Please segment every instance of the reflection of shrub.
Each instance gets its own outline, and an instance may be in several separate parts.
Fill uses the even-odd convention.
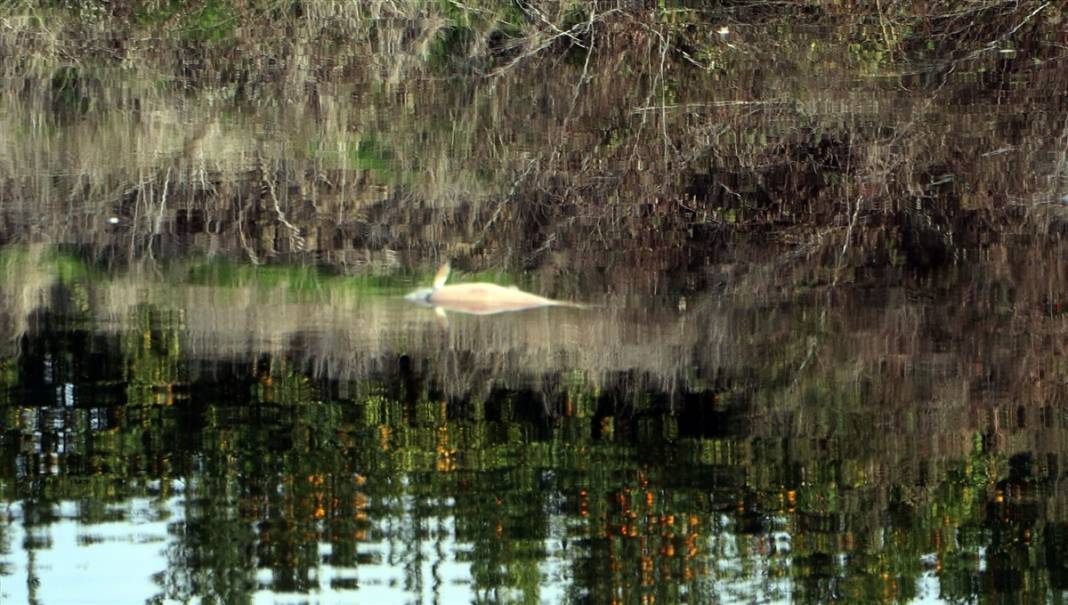
[[[53,113],[60,118],[73,118],[87,113],[90,108],[91,102],[87,89],[87,82],[78,69],[69,65],[58,69],[53,73],[50,84],[52,108]]]
[[[515,3],[487,3],[469,10],[447,1],[439,4],[437,8],[445,19],[445,24],[434,35],[429,46],[428,61],[431,66],[438,69],[469,67],[473,62],[482,63],[483,68],[498,65],[514,57],[522,46],[524,37],[533,32],[525,32],[525,25],[529,16]]]
[[[202,3],[200,7],[183,20],[182,30],[184,36],[191,40],[207,42],[218,42],[232,37],[237,17],[233,13],[230,3],[222,0],[209,0]]]
[[[0,360],[0,402],[5,401],[2,398],[9,394],[9,390],[16,385],[19,378],[17,362],[17,358],[13,357]]]
[[[166,0],[161,2],[139,3],[127,12],[113,11],[118,16],[127,17],[131,23],[158,28],[164,27],[178,32],[184,41],[199,43],[216,43],[226,40],[232,39],[238,22],[238,16],[231,3],[225,0],[205,0],[201,2],[187,2],[179,0]]]
[[[173,387],[184,382],[185,366],[181,353],[180,337],[182,327],[181,314],[167,310],[163,310],[153,305],[143,304],[131,310],[131,328],[124,333],[122,338],[127,402],[140,405],[154,403],[173,404]]]
[[[444,28],[436,34],[431,44],[429,55],[431,63],[440,67],[447,67],[456,59],[464,56],[469,46],[475,38],[474,31],[470,28],[456,25]]]
[[[393,158],[392,152],[383,144],[372,138],[359,141],[349,148],[349,154],[350,164],[353,169],[375,171],[387,176],[390,171],[390,163]]]

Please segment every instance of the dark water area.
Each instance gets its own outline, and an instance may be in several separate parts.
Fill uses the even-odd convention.
[[[0,4],[0,599],[1,603],[1063,603],[1068,597],[1068,367],[1068,102],[1064,9],[1050,2],[833,4],[588,3],[578,10],[554,3],[308,3],[111,4],[103,2]],[[449,285],[486,281],[576,304],[488,314],[429,308],[404,299],[450,261]]]

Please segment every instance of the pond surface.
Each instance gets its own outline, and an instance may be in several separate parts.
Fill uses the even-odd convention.
[[[896,3],[864,17],[830,5],[657,9],[604,8],[581,14],[534,2],[512,9],[454,3],[419,11],[351,3],[294,4],[291,12],[206,2],[202,10],[59,8],[42,3],[36,16],[0,11],[0,478],[0,603],[470,603],[1065,602],[1068,598],[1068,370],[1068,208],[1068,76],[1060,8],[1027,1],[969,8],[975,14],[912,15]],[[430,310],[403,299],[451,260],[451,283],[490,282],[581,305],[482,315]],[[145,29],[166,22],[179,34]]]
[[[1044,335],[1019,333],[1020,314],[967,282],[935,304],[906,286],[824,300],[750,306],[728,293],[638,306],[601,297],[591,309],[547,308],[494,316],[450,315],[447,322],[399,297],[423,275],[368,282],[302,269],[244,268],[221,262],[177,263],[154,273],[99,273],[77,257],[40,247],[7,250],[4,303],[25,315],[5,366],[2,406],[3,592],[9,602],[180,602],[207,596],[223,602],[339,602],[598,601],[604,596],[698,602],[857,599],[888,593],[895,599],[947,600],[1056,590],[1068,577],[1061,558],[1068,529],[1060,518],[1058,471],[1068,417],[1057,403],[1059,363]],[[1008,375],[1016,356],[1029,359],[1027,376]],[[946,323],[972,325],[966,334],[946,334]]]

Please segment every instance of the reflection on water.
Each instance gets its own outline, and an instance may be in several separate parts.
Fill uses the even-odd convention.
[[[1029,601],[1065,590],[1065,525],[1058,476],[1068,423],[1057,403],[1056,360],[1034,357],[1045,346],[1015,329],[1027,310],[1011,310],[999,296],[983,297],[989,274],[965,274],[938,305],[889,288],[876,297],[754,302],[738,293],[639,308],[606,299],[597,311],[551,308],[488,317],[455,316],[446,329],[399,295],[424,275],[360,282],[305,269],[244,269],[220,262],[174,264],[158,274],[103,273],[78,258],[41,248],[7,250],[2,315],[12,351],[5,357],[0,411],[1,591],[12,602],[83,602],[82,594],[107,594],[107,601],[331,602],[351,598],[376,602],[563,601],[693,601],[973,599],[982,593]],[[935,331],[948,324],[972,324],[966,334]]]
[[[796,2],[139,2],[25,0],[0,6],[0,599],[4,603],[590,602],[1065,602],[1068,589],[1068,511],[1061,468],[1068,447],[1065,205],[1067,72],[1062,8],[1051,2]],[[484,316],[480,302],[450,300],[448,321],[403,299],[448,258],[462,271],[451,283],[491,283],[589,307],[550,306]]]

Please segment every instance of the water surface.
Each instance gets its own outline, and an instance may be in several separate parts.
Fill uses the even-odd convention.
[[[49,7],[39,18],[4,7],[1,43],[0,148],[0,599],[5,603],[441,603],[1064,602],[1068,588],[1068,511],[1061,468],[1068,437],[1065,294],[1065,58],[1055,6],[1025,3],[976,7],[971,26],[905,10],[840,16],[835,8],[661,6],[657,9],[466,11],[458,2],[420,11],[339,3],[190,11],[163,14]],[[442,318],[402,298],[451,259],[454,282],[491,281],[587,306]],[[67,36],[45,36],[48,18],[64,25]]]

